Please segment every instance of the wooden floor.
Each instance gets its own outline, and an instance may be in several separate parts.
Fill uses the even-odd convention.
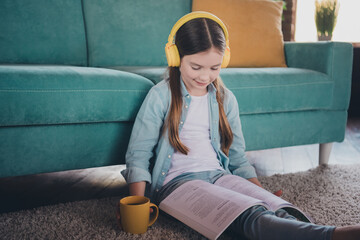
[[[120,172],[125,167],[123,165],[116,166],[61,172],[0,179],[0,213],[32,208],[41,206],[73,201],[114,196],[124,196],[126,193],[126,186],[123,178],[121,177]],[[275,174],[282,174],[307,170],[318,166],[318,144],[314,145],[308,145],[247,152],[248,159],[255,167],[259,176],[269,176]],[[341,143],[334,143],[330,157],[329,164],[355,164],[360,163],[360,118],[353,118],[348,121],[345,137],[345,140]]]

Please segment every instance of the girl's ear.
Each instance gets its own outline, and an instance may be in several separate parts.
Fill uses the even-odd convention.
[[[228,65],[230,61],[230,48],[227,46],[224,53],[223,58],[223,59],[222,63],[221,68],[226,68]]]
[[[182,68],[183,58],[181,58],[180,61],[180,63],[178,67],[179,67],[180,74],[182,72]]]

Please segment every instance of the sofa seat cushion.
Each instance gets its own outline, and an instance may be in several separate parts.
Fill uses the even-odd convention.
[[[154,85],[151,81],[141,76],[126,72],[106,69],[68,66],[0,65],[0,126],[42,125],[53,124],[108,122],[129,121],[134,120],[138,110],[149,89]]]
[[[332,103],[333,97],[333,81],[325,74],[316,71],[296,68],[228,68],[221,70],[221,76],[225,84],[234,94],[238,100],[239,106],[240,114],[253,114],[262,113],[285,112],[307,110],[312,110],[329,109]]]
[[[108,67],[108,68],[116,70],[124,71],[129,72],[143,76],[146,78],[150,79],[152,82],[156,84],[168,77],[167,71],[167,67],[159,66],[160,67],[154,66],[114,66],[112,67]]]

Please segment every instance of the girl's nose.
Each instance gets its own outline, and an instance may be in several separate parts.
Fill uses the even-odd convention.
[[[210,80],[210,76],[207,74],[201,74],[199,78],[201,79],[199,80],[206,82],[204,81],[209,81]]]

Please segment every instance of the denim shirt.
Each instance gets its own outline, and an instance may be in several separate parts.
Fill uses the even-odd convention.
[[[150,89],[136,117],[128,147],[126,155],[126,169],[121,172],[128,184],[131,183],[145,181],[150,184],[150,196],[159,191],[163,185],[165,177],[170,167],[172,156],[174,149],[169,142],[167,131],[163,131],[163,125],[167,118],[169,112],[171,100],[171,94],[168,81],[164,80],[159,83]],[[210,131],[211,143],[224,170],[229,173],[240,176],[247,179],[256,177],[255,169],[251,166],[246,157],[245,152],[245,145],[241,127],[238,105],[235,97],[231,91],[225,88],[224,106],[224,110],[233,133],[233,142],[230,148],[228,157],[222,152],[221,147],[219,129],[219,113],[218,104],[216,98],[216,90],[212,83],[208,87],[208,92],[210,123]],[[186,119],[188,107],[191,101],[191,96],[188,92],[182,80],[181,87],[183,101],[183,105],[179,128],[179,133]]]

